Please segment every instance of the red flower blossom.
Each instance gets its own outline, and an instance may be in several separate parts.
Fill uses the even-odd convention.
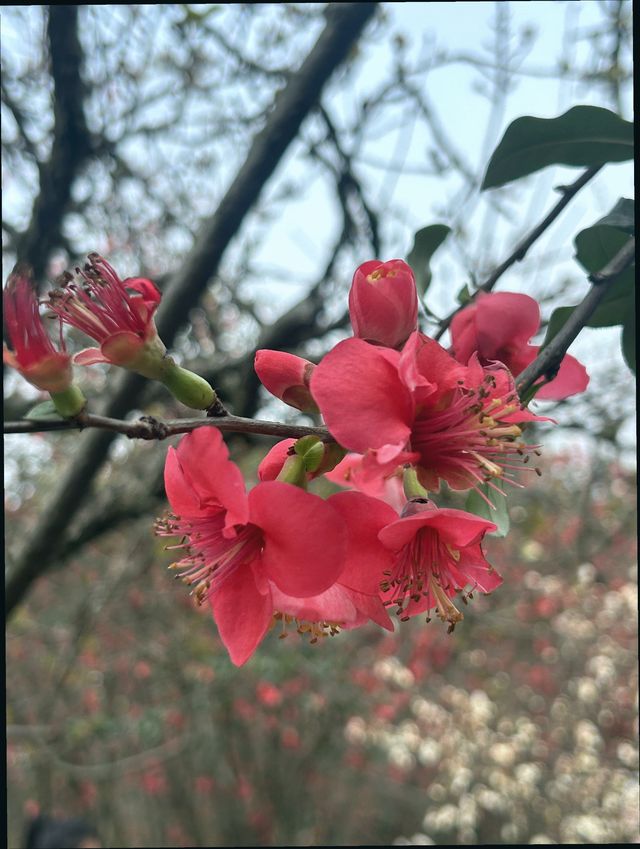
[[[487,293],[479,292],[473,302],[455,315],[451,323],[452,353],[459,362],[466,364],[474,352],[477,352],[480,362],[485,365],[493,361],[500,361],[517,377],[538,355],[541,347],[529,345],[529,341],[538,331],[540,324],[539,306],[535,300],[527,295],[515,293]],[[536,392],[536,398],[558,400],[584,391],[589,383],[589,377],[584,366],[568,353],[563,359],[556,377]]]
[[[396,259],[385,262],[374,260],[365,262],[356,269],[349,295],[349,309],[351,322],[355,336],[370,342],[392,348],[400,348],[417,326],[418,302],[416,284],[412,270],[404,261]]]
[[[506,471],[522,467],[510,461],[514,454],[519,458],[531,447],[516,441],[522,432],[517,423],[529,420],[544,420],[520,407],[512,378],[506,369],[498,365],[484,370],[474,357],[466,367],[458,363],[435,341],[417,332],[411,335],[401,353],[370,345],[359,339],[348,339],[338,344],[317,367],[312,377],[311,388],[331,433],[342,446],[362,454],[379,465],[381,473],[390,474],[402,463],[416,463],[419,480],[427,489],[437,490],[442,478],[454,489],[468,489],[493,478],[511,479]]]
[[[356,490],[374,498],[380,499],[400,513],[407,499],[404,493],[402,475],[395,469],[389,474],[384,474],[379,465],[375,462],[366,462],[370,459],[362,455],[350,453],[346,455],[341,462],[337,464],[332,471],[325,473],[325,477],[332,482],[342,487]]]
[[[3,362],[19,371],[22,376],[40,390],[57,393],[67,390],[72,384],[71,358],[66,352],[62,338],[60,338],[60,352],[55,348],[45,329],[39,313],[38,302],[28,268],[18,267],[10,276],[3,292],[3,308],[8,340],[12,350],[3,345]]]
[[[153,316],[160,302],[161,294],[151,281],[143,278],[129,278],[121,280],[110,264],[96,253],[91,253],[83,270],[77,268],[78,280],[67,274],[63,276],[62,288],[49,293],[48,305],[61,321],[80,330],[99,343],[100,347],[85,349],[74,356],[74,363],[85,365],[108,363],[129,368],[151,378],[158,378],[159,364],[167,351],[157,333]]]
[[[255,370],[261,382],[271,394],[293,407],[305,412],[317,413],[318,409],[311,395],[309,388],[310,377],[316,365],[307,360],[286,352],[263,349],[256,352],[254,363]]]
[[[330,503],[289,484],[276,481],[261,482],[246,495],[241,471],[228,458],[228,452],[219,432],[213,428],[200,428],[183,438],[176,449],[169,448],[165,468],[165,489],[174,514],[158,524],[158,534],[183,536],[183,542],[176,547],[186,549],[186,556],[175,565],[185,582],[193,586],[198,602],[209,601],[222,639],[234,663],[240,666],[250,657],[272,623],[274,611],[271,587],[296,599],[324,592],[336,581],[343,569],[346,550],[346,531],[341,517]]]
[[[396,613],[403,621],[412,616],[435,608],[439,617],[450,624],[450,631],[464,616],[450,600],[460,591],[471,585],[468,597],[462,596],[464,602],[476,588],[487,594],[501,584],[502,579],[485,558],[480,545],[484,535],[496,529],[495,524],[460,510],[436,507],[419,499],[415,499],[407,504],[402,516],[381,530],[378,536],[382,544],[394,554],[394,562],[381,585],[385,605],[397,605]]]

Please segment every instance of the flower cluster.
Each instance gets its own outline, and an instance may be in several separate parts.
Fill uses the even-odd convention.
[[[503,580],[483,556],[482,538],[497,529],[492,521],[459,509],[436,507],[431,496],[444,480],[452,490],[476,490],[492,509],[491,492],[503,494],[505,484],[521,486],[514,478],[517,471],[540,471],[527,463],[537,447],[521,439],[525,423],[544,420],[521,405],[509,366],[479,347],[472,351],[469,327],[464,348],[456,347],[457,358],[417,328],[417,292],[412,270],[401,260],[365,262],[355,273],[348,304],[355,336],[338,343],[317,365],[286,352],[258,350],[254,369],[269,392],[300,411],[321,413],[334,444],[312,437],[278,442],[260,465],[258,484],[246,495],[240,470],[231,462],[219,431],[204,427],[185,436],[176,449],[169,448],[164,479],[172,513],[158,522],[157,533],[182,539],[175,547],[184,554],[172,567],[191,588],[198,603],[208,603],[233,663],[244,664],[271,627],[286,635],[288,626],[316,640],[372,621],[392,631],[391,611],[400,621],[434,612],[452,630],[464,617],[455,599],[466,603],[476,590],[490,594]],[[310,481],[323,475],[349,489],[324,499],[305,490]],[[521,326],[516,322],[516,342],[520,345]]]

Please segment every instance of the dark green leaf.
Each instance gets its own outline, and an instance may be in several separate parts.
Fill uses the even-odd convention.
[[[416,232],[413,246],[407,258],[407,262],[411,267],[415,276],[417,288],[420,296],[424,295],[431,281],[431,272],[429,266],[431,258],[437,249],[443,242],[451,231],[451,228],[445,225],[437,224],[425,227]]]
[[[528,175],[548,166],[556,164],[586,167],[627,160],[633,157],[634,144],[632,124],[611,111],[600,107],[579,105],[572,108],[559,117],[548,119],[525,116],[517,119],[510,124],[490,160],[481,188],[482,190],[503,185],[508,182]]]
[[[24,417],[25,419],[40,420],[63,420],[63,417],[58,414],[52,400],[39,403],[32,408],[28,412]]]
[[[635,230],[634,199],[620,198],[610,212],[601,219],[597,221],[594,226],[605,225],[616,228],[632,235],[634,234]]]
[[[616,227],[603,224],[597,224],[580,232],[576,237],[574,241],[576,249],[576,259],[589,274],[602,270],[626,244],[631,236]],[[619,275],[616,281],[610,285],[602,303],[620,299],[633,293],[635,285],[635,266],[632,265]]]
[[[622,329],[622,336],[621,343],[623,356],[627,364],[633,373],[636,374],[636,357],[635,334],[635,312],[633,309],[628,315]]]
[[[469,512],[493,522],[497,525],[497,529],[491,536],[504,537],[508,532],[510,523],[506,497],[503,492],[499,492],[485,484],[480,484],[479,488],[487,497],[495,507],[493,510],[475,490],[471,490],[466,498],[465,509]]]
[[[465,284],[460,290],[457,294],[456,298],[459,304],[463,305],[467,303],[471,299],[471,294],[467,285]]]

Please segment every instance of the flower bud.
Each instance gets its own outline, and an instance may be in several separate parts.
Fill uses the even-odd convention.
[[[157,376],[173,395],[179,401],[188,407],[194,409],[205,410],[212,406],[217,397],[215,391],[205,379],[194,373],[177,365],[171,357],[165,356],[162,361],[162,367],[160,372]]]
[[[315,365],[307,360],[289,353],[264,349],[256,352],[254,367],[259,379],[269,392],[289,405],[307,413],[318,413],[318,408],[310,393],[309,384]]]
[[[412,270],[404,261],[396,259],[385,262],[374,260],[363,263],[355,272],[349,296],[349,312],[354,335],[368,342],[391,348],[400,348],[417,326],[418,302],[416,284]]]

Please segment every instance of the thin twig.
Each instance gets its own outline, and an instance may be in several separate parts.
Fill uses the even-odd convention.
[[[120,433],[132,439],[161,440],[173,436],[190,432],[200,427],[213,426],[224,432],[250,433],[285,438],[291,437],[298,438],[309,435],[317,436],[325,442],[334,441],[326,428],[257,420],[230,415],[211,418],[176,419],[163,421],[149,416],[142,417],[134,422],[86,413],[73,420],[27,420],[8,422],[4,423],[4,433],[8,434],[59,431],[94,428]]]
[[[558,216],[580,189],[594,177],[602,167],[601,165],[588,168],[574,183],[561,188],[562,197],[542,221],[524,238],[518,244],[514,250],[504,262],[497,267],[487,279],[470,297],[472,302],[479,292],[490,292],[500,277],[515,263],[523,260],[529,249]],[[450,325],[454,317],[460,310],[469,305],[469,302],[459,306],[449,315],[440,322],[440,327],[435,337],[438,341]]]
[[[554,377],[563,358],[569,347],[608,293],[610,287],[624,270],[628,268],[635,259],[635,238],[631,238],[602,270],[589,276],[592,286],[582,302],[577,305],[563,326],[539,355],[516,379],[516,386],[521,397],[543,375],[550,379]]]

